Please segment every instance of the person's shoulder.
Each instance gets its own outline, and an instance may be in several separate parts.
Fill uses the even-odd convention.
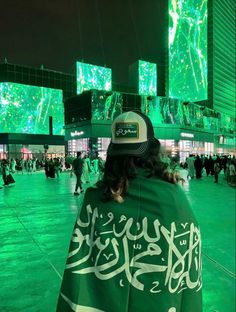
[[[148,193],[153,196],[155,196],[154,194],[160,195],[161,193],[163,196],[167,196],[164,194],[174,194],[179,190],[180,186],[178,185],[164,180],[159,177],[154,177],[156,176],[151,177],[139,176],[130,183],[130,186],[135,190],[140,188],[141,186],[142,192]]]
[[[100,201],[102,197],[102,193],[103,193],[102,189],[98,187],[95,184],[94,186],[88,187],[86,190],[84,197],[84,201],[87,202],[91,202],[91,201],[95,202],[99,200]]]
[[[94,194],[101,193],[101,189],[99,188],[95,185],[93,186],[91,186],[86,189],[85,195],[88,196],[93,196]]]
[[[186,195],[184,191],[182,186],[179,184],[182,182],[176,183],[172,183],[165,181],[163,181],[162,185],[170,192],[171,192],[177,197],[186,197]]]
[[[151,178],[147,178],[143,180],[143,184],[145,187],[145,189],[150,189],[150,191],[154,192],[157,194],[162,194],[162,195],[166,194],[166,196],[170,196],[174,198],[184,198],[187,196],[186,195],[183,189],[179,183],[173,183],[169,182],[157,177],[153,177]]]
[[[179,186],[178,185],[167,181],[162,179],[159,177],[154,176],[152,177],[143,177],[143,183],[149,185],[153,185],[153,186],[155,189],[158,185],[163,188],[175,189]]]

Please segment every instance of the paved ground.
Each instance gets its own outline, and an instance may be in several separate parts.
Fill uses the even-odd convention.
[[[54,312],[69,244],[72,229],[82,198],[72,196],[75,181],[74,177],[70,177],[69,173],[63,173],[60,179],[46,179],[43,173],[36,173],[32,175],[15,175],[16,185],[0,190],[0,262],[1,266],[0,277],[0,312]],[[221,176],[218,185],[213,183],[213,177],[205,177],[200,181],[192,180],[183,187],[192,203],[193,208],[201,226],[203,243],[203,276],[204,312],[235,312],[235,189],[228,187]]]

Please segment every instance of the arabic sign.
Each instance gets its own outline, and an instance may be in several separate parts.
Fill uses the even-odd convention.
[[[186,133],[182,132],[180,133],[181,137],[185,137],[192,138],[194,137],[194,134],[190,133]]]
[[[84,131],[75,131],[70,133],[71,137],[78,136],[80,136],[84,134]]]
[[[121,123],[116,123],[115,128],[115,137],[118,138],[139,138],[139,127],[138,123],[130,122],[123,122]]]

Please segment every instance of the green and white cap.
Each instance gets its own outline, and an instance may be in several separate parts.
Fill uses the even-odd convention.
[[[142,157],[148,153],[151,143],[155,140],[153,127],[150,119],[145,115],[139,112],[128,111],[120,115],[113,121],[111,129],[112,135],[111,142],[108,148],[107,154],[110,156],[117,156],[122,155]]]

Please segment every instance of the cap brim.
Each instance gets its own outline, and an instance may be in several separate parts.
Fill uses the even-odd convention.
[[[107,151],[107,155],[112,156],[122,156],[120,155],[126,156],[130,156],[143,157],[147,155],[150,148],[150,146],[153,140],[152,139],[145,142],[140,143],[136,143],[128,144],[129,143],[123,144],[118,144],[110,143],[110,144]]]

